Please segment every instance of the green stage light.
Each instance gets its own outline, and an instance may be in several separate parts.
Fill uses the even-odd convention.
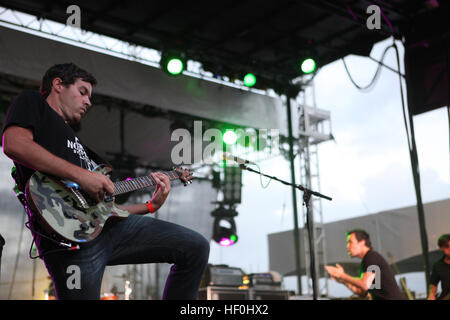
[[[244,80],[244,85],[248,87],[250,87],[254,86],[256,82],[256,78],[254,74],[250,73],[249,73],[245,75]]]
[[[166,67],[168,72],[173,75],[177,75],[183,72],[184,66],[183,61],[178,58],[171,58],[167,63]]]
[[[303,73],[308,74],[314,72],[316,69],[316,64],[315,60],[311,58],[307,58],[306,60],[305,58],[301,64],[301,69]]]
[[[237,140],[237,136],[235,132],[230,130],[227,130],[223,135],[223,141],[227,144],[232,145],[230,144],[235,144]]]
[[[187,61],[185,56],[182,52],[171,50],[169,50],[162,53],[160,63],[161,69],[168,74],[172,76],[176,76],[181,74],[186,67],[186,61]]]

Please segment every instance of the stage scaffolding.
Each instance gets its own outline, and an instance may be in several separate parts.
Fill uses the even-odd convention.
[[[318,144],[332,140],[330,111],[316,108],[314,85],[313,80],[304,86],[297,99],[299,119],[299,128],[298,151],[300,167],[300,184],[309,189],[319,192],[321,191],[320,184]],[[325,231],[323,225],[322,199],[318,197],[312,196],[310,208],[311,212],[313,228],[313,233],[315,264],[317,279],[317,294],[328,296],[328,275],[323,268],[318,267],[327,265],[326,256],[326,250]],[[309,236],[306,226],[307,218],[306,206],[302,205],[302,211],[303,223],[304,227],[303,238],[305,271],[307,282],[306,294],[313,295],[313,285],[310,264],[310,254],[308,242]],[[322,278],[323,282],[318,281]]]

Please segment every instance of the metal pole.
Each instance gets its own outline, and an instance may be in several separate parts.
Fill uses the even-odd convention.
[[[309,244],[310,260],[311,276],[313,292],[313,300],[317,300],[318,296],[317,274],[316,273],[315,250],[314,224],[313,216],[310,209],[311,201],[311,194],[305,190],[303,198],[307,209],[307,222],[308,238]]]
[[[410,154],[413,177],[415,188],[417,203],[418,216],[421,241],[423,256],[425,278],[426,280],[427,294],[429,293],[430,277],[429,257],[428,252],[428,240],[426,228],[425,218],[423,205],[421,192],[419,168],[417,152],[415,141],[415,136],[414,132],[413,119],[411,114],[409,111],[410,117],[411,138],[412,144],[412,150],[410,150]]]
[[[410,158],[413,178],[415,188],[418,214],[419,226],[421,242],[425,277],[426,281],[427,295],[429,292],[430,276],[429,271],[428,242],[423,205],[422,200],[420,181],[420,175],[417,151],[415,139],[414,127],[412,110],[413,98],[407,84],[411,82],[409,68],[413,61],[410,61],[410,57],[408,54],[408,49],[406,48],[404,56],[405,71],[406,75],[406,92],[408,99],[407,101],[408,105],[408,113],[411,137],[411,144],[409,147]],[[405,105],[402,82],[401,76],[399,76],[402,104]],[[400,71],[400,62],[398,50],[394,43],[398,68]]]
[[[32,279],[32,300],[34,300],[35,294],[35,288],[36,272],[36,259],[34,259],[33,262]]]
[[[296,189],[293,185],[291,189],[292,191],[293,208],[294,220],[294,245],[295,251],[296,273],[297,276],[298,292],[300,296],[302,293],[301,274],[300,253],[299,234],[298,221],[297,200],[296,193]],[[287,110],[288,132],[289,153],[289,157],[291,172],[291,181],[295,186],[295,175],[294,158],[293,141],[292,122],[291,109],[290,98],[291,97],[287,96]]]

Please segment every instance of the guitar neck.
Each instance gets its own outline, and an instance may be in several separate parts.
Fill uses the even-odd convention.
[[[130,192],[148,187],[154,186],[157,184],[155,180],[150,176],[146,176],[120,181],[114,183],[115,189],[114,196]],[[179,179],[179,177],[177,173],[173,171],[158,171],[168,176],[171,181]]]

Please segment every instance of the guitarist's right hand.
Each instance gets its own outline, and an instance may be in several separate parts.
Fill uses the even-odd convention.
[[[114,192],[114,183],[106,176],[102,174],[97,172],[92,172],[85,169],[83,175],[76,181],[83,190],[89,194],[92,198],[98,202],[102,202],[104,199],[105,193],[112,195]]]

